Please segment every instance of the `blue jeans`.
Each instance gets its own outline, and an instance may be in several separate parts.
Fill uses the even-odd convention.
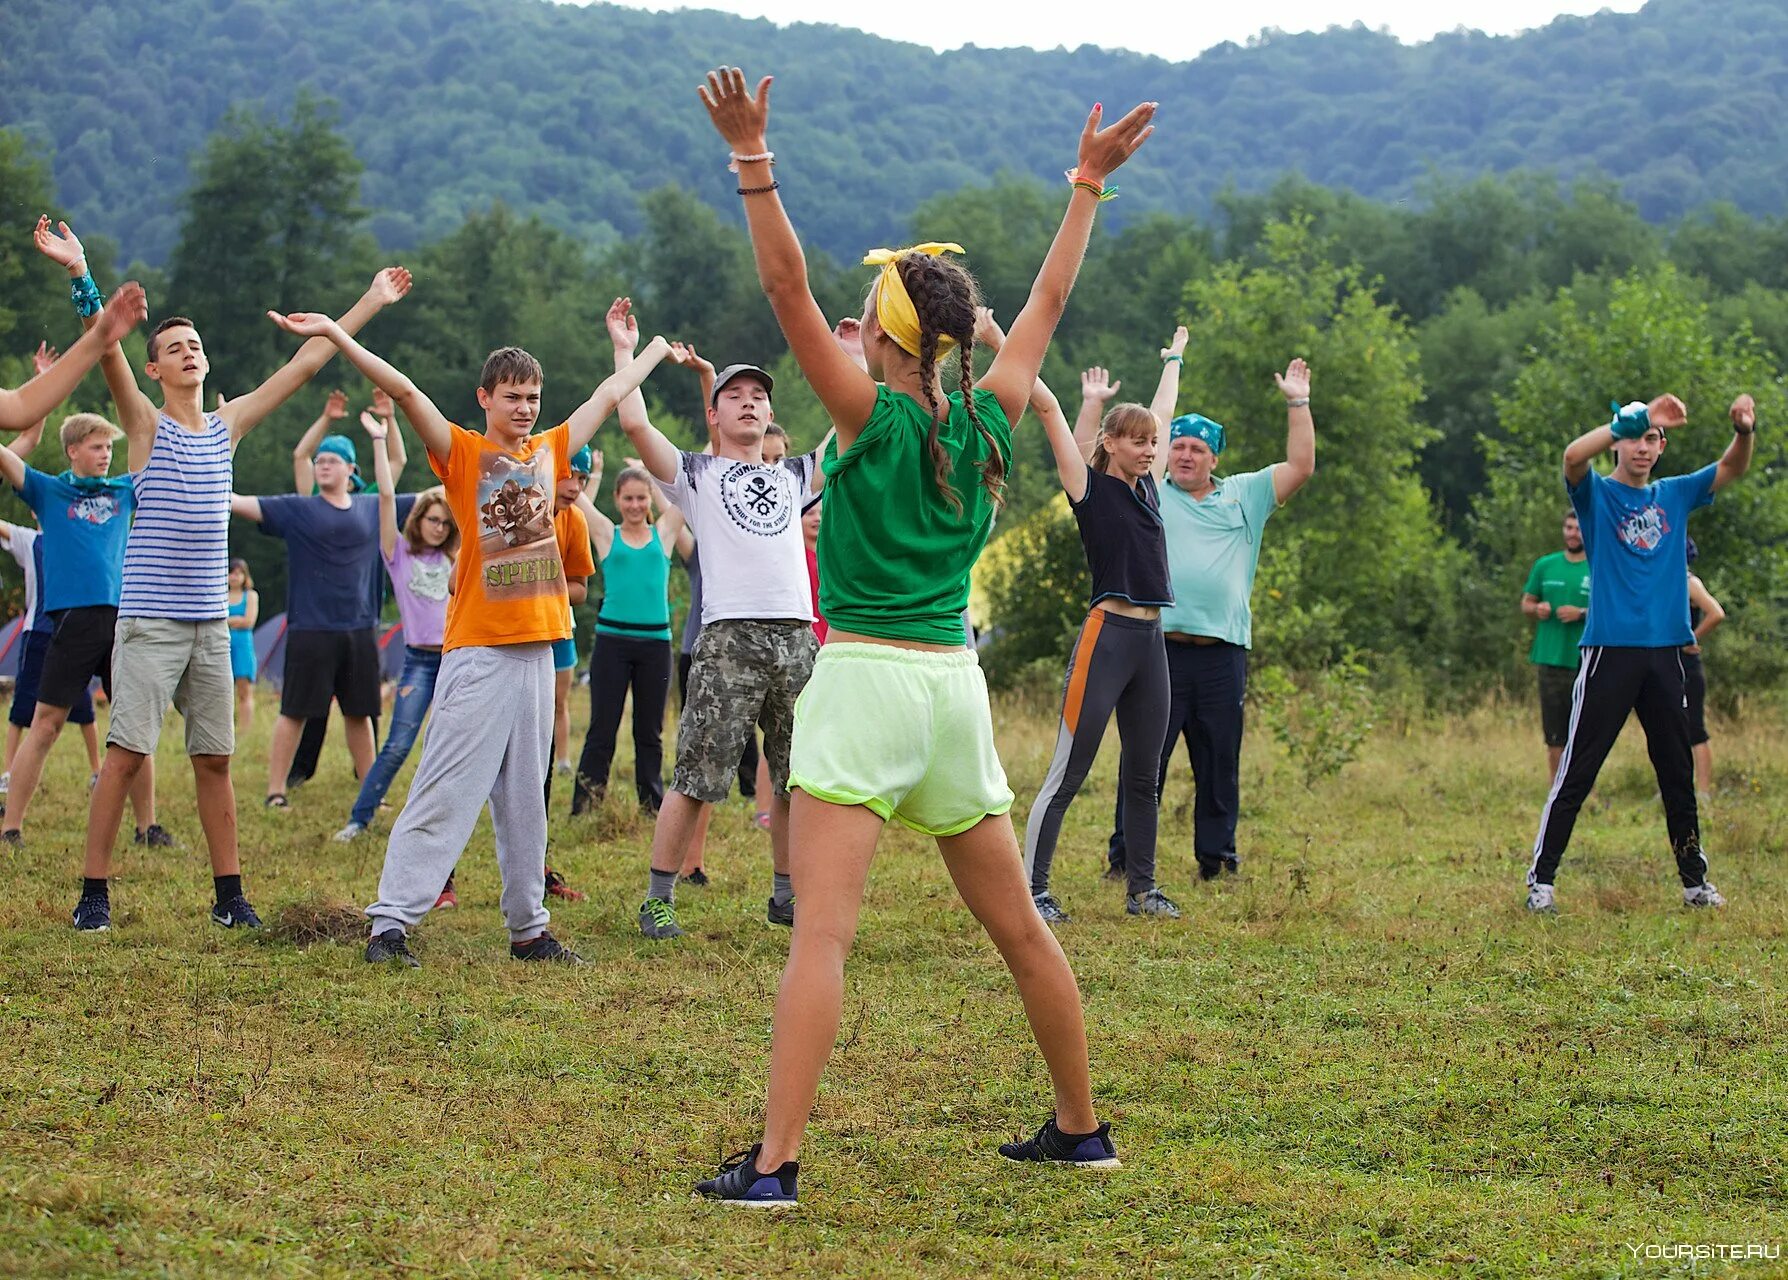
[[[353,822],[369,826],[390,785],[407,758],[421,730],[431,703],[442,659],[441,652],[406,646],[404,666],[400,675],[390,724],[385,742],[363,783],[350,815]]]

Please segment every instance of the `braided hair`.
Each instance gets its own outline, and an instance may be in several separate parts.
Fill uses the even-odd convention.
[[[996,506],[1002,504],[1006,466],[992,434],[982,422],[974,398],[973,361],[975,311],[981,299],[973,276],[960,264],[942,256],[913,252],[900,257],[897,266],[920,323],[919,379],[931,422],[926,443],[936,487],[955,513],[963,511],[961,497],[951,482],[954,461],[939,440],[939,427],[949,412],[947,402],[939,402],[934,387],[940,334],[955,339],[960,356],[959,385],[964,411],[988,447],[988,457],[980,466],[982,486]]]

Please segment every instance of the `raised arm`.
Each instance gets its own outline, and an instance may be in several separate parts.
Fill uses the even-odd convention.
[[[17,435],[6,447],[20,458],[28,458],[38,447],[48,419],[40,418]],[[34,376],[44,374],[58,358],[58,352],[41,341],[39,347],[32,355]]]
[[[1077,456],[1089,464],[1096,446],[1106,405],[1116,396],[1122,383],[1111,381],[1107,370],[1101,367],[1094,367],[1083,372],[1081,380],[1082,399],[1073,430],[1073,439]]]
[[[1647,403],[1633,402],[1618,410],[1612,423],[1585,432],[1568,445],[1563,455],[1563,470],[1568,485],[1574,488],[1583,481],[1594,458],[1612,447],[1615,439],[1639,439],[1651,425],[1667,430],[1682,426],[1687,420],[1686,405],[1673,394],[1664,394]]]
[[[382,554],[387,560],[394,554],[399,534],[396,515],[395,479],[386,446],[388,425],[368,411],[362,411],[360,421],[371,442],[376,486],[380,544]]]
[[[1165,476],[1169,450],[1171,423],[1177,404],[1180,377],[1183,370],[1183,356],[1188,340],[1188,329],[1182,325],[1177,327],[1168,346],[1160,350],[1162,370],[1150,409],[1158,424],[1154,462],[1151,471],[1158,485]]]
[[[1299,357],[1291,362],[1284,374],[1275,373],[1275,379],[1288,407],[1288,434],[1286,462],[1273,470],[1276,502],[1282,504],[1309,480],[1315,470],[1315,443],[1313,419],[1310,408],[1310,374],[1307,364]]]
[[[397,423],[391,398],[383,390],[374,390],[372,413],[386,425],[386,452],[391,463],[393,489],[397,488],[407,464],[407,449],[402,432]]]
[[[382,358],[363,347],[332,318],[318,313],[294,313],[286,315],[268,312],[269,319],[289,332],[310,338],[325,338],[341,351],[364,376],[387,395],[410,422],[431,455],[444,464],[451,452],[451,424],[433,403],[411,380]]]
[[[1734,435],[1719,461],[1712,487],[1716,492],[1745,474],[1753,457],[1756,425],[1755,402],[1749,394],[1742,394],[1734,401],[1729,410],[1729,415],[1733,424]]]
[[[232,492],[230,496],[230,510],[233,515],[259,524],[263,518],[263,513],[258,497],[241,495]]]
[[[597,387],[586,402],[573,412],[568,420],[569,432],[568,448],[574,453],[590,442],[601,423],[616,412],[620,402],[635,391],[672,350],[671,344],[660,336],[655,338],[623,368],[619,368]]]
[[[22,491],[24,487],[27,467],[24,457],[10,448],[0,448],[0,478],[15,489]]]
[[[592,548],[599,565],[604,561],[612,548],[615,530],[613,522],[595,506],[588,491],[580,492],[574,504],[584,516]]]
[[[689,532],[684,514],[677,508],[667,504],[656,522],[660,540],[668,560],[673,551],[682,554],[686,561],[693,553],[694,545],[693,535]]]
[[[1152,132],[1156,103],[1141,103],[1113,125],[1101,129],[1102,107],[1096,103],[1083,126],[1074,186],[1063,219],[1033,285],[1028,300],[1011,327],[1008,340],[977,385],[993,392],[1011,421],[1022,411],[1064,310],[1086,250],[1096,210],[1106,179],[1134,153]]]
[[[842,350],[811,292],[803,250],[778,194],[766,138],[771,77],[761,79],[754,94],[747,90],[744,73],[736,68],[722,68],[709,73],[706,85],[697,91],[717,131],[731,147],[761,285],[799,367],[840,433],[840,449],[849,448],[874,408],[877,392],[875,381]]]
[[[146,461],[159,411],[142,391],[117,341],[147,315],[146,297],[142,299],[139,315],[129,323],[107,330],[107,335],[92,340],[97,345],[86,352],[86,362],[74,376],[76,383],[92,367],[94,351],[118,413],[119,423],[129,439],[130,467],[135,471]],[[42,216],[34,229],[34,242],[39,251],[66,269],[71,279],[91,297],[96,296],[81,243],[65,222],[52,229],[47,216]],[[105,325],[111,305],[106,310],[82,317],[83,330],[90,332]],[[141,288],[133,283],[122,286],[111,302],[114,306],[125,293],[141,294]],[[56,398],[37,417],[47,417],[49,409],[72,393],[74,382]],[[70,358],[81,352],[83,346],[79,343],[67,353]],[[137,311],[135,303],[125,304]]]
[[[685,364],[695,369],[698,374],[701,406],[698,420],[706,433],[707,414],[713,403],[714,391],[717,374],[716,366],[698,353],[694,344],[686,344],[684,348],[687,354]],[[709,433],[710,442],[713,436]]]
[[[646,467],[654,477],[667,484],[675,481],[680,463],[678,450],[650,421],[643,395],[635,390],[620,400],[618,412],[621,427]],[[617,298],[605,316],[618,377],[634,363],[638,334],[637,321],[632,312],[629,298]],[[689,363],[687,348],[668,348],[675,363]]]
[[[219,413],[231,432],[232,442],[237,441],[305,385],[334,355],[339,345],[317,334],[302,345],[290,360],[253,391],[228,402]],[[343,333],[351,336],[384,307],[401,300],[411,288],[411,274],[403,267],[386,267],[378,273],[364,294],[337,323]]]
[[[0,430],[19,431],[46,417],[73,393],[87,372],[132,328],[146,319],[147,303],[141,286],[132,281],[120,287],[87,332],[45,372],[38,374],[16,390],[0,388]],[[156,410],[142,394],[125,363],[124,375],[128,382],[128,391],[137,397],[148,414],[148,429],[153,431]],[[107,380],[117,401],[123,388],[113,383],[112,370],[108,367]],[[120,417],[130,417],[125,401],[119,400]]]
[[[300,496],[310,496],[314,487],[314,455],[319,444],[329,429],[331,423],[345,418],[348,411],[346,393],[337,388],[329,394],[322,412],[306,431],[293,450],[294,492]]]

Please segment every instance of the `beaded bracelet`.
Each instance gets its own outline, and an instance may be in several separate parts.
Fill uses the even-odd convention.
[[[1310,403],[1310,397],[1301,397],[1303,398],[1289,399],[1286,402],[1288,408],[1308,407]]]
[[[103,308],[103,298],[90,273],[71,281],[70,298],[78,314],[84,318],[97,314]]]
[[[772,150],[756,154],[745,155],[729,152],[729,172],[739,173],[739,166],[746,163],[767,162],[773,165],[775,160],[775,154]]]
[[[773,192],[779,189],[780,183],[774,180],[767,185],[755,187],[743,187],[737,188],[737,194],[744,196]]]

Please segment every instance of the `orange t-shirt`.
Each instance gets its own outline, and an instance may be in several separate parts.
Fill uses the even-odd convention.
[[[569,476],[568,426],[564,425],[528,437],[515,452],[506,451],[482,435],[453,425],[451,453],[444,464],[430,453],[430,464],[443,482],[448,503],[463,536],[455,568],[455,587],[449,603],[443,651],[464,647],[549,642],[571,636],[570,610],[553,508],[556,484]]]
[[[580,509],[573,505],[556,512],[554,519],[563,571],[567,579],[581,578],[587,580],[597,571],[592,552],[587,522]],[[573,627],[568,606],[567,615],[567,627]]]

